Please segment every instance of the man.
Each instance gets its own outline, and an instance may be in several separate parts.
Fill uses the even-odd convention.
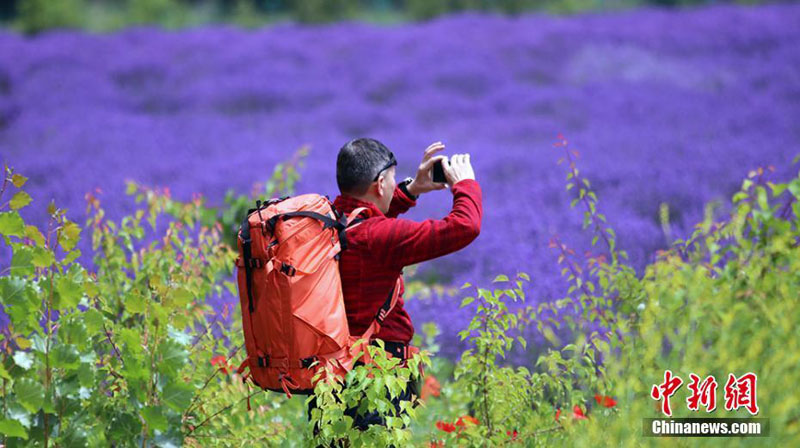
[[[340,149],[337,160],[337,181],[341,194],[334,201],[334,206],[341,212],[349,215],[355,209],[361,207],[368,209],[359,216],[367,219],[347,231],[347,249],[341,253],[339,263],[345,305],[350,332],[354,335],[364,334],[399,277],[401,277],[400,296],[394,309],[386,316],[376,337],[384,341],[386,350],[395,357],[403,358],[414,333],[414,327],[408,314],[404,308],[402,278],[403,267],[449,254],[465,247],[479,235],[482,215],[482,192],[475,178],[469,154],[459,154],[448,157],[436,154],[445,148],[441,142],[434,143],[425,150],[422,161],[414,178],[409,178],[398,184],[395,179],[397,161],[386,146],[374,139],[360,138],[349,142]],[[453,195],[453,208],[444,219],[418,222],[396,217],[413,206],[420,195],[449,187]],[[355,417],[355,425],[364,430],[368,424],[384,424],[375,414]],[[441,159],[446,179],[446,184],[434,183],[432,179],[432,167]],[[417,395],[414,384],[410,384],[401,400],[410,400],[412,394]]]

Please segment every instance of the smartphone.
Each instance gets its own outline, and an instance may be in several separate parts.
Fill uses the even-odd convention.
[[[438,183],[446,183],[446,178],[444,172],[443,165],[441,159],[440,161],[435,162],[432,169],[432,178],[433,182]]]

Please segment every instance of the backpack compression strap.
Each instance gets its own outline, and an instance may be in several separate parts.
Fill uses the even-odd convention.
[[[271,217],[267,222],[267,226],[273,233],[276,224],[279,219],[285,220],[294,217],[308,217],[319,220],[323,223],[323,228],[335,228],[338,234],[340,245],[342,250],[346,249],[347,244],[345,234],[345,229],[347,226],[347,221],[344,216],[337,220],[329,216],[314,212],[304,211],[296,211],[281,214],[277,214]]]
[[[368,328],[360,338],[369,342],[373,335],[377,334],[380,330],[382,323],[395,306],[399,297],[399,293],[400,277],[398,277],[395,284],[383,304],[378,310],[374,319]]]
[[[248,295],[249,309],[250,314],[254,311],[254,305],[252,289],[252,285],[253,269],[251,261],[252,257],[252,251],[250,233],[249,214],[243,220],[240,229],[240,238],[242,239],[243,259],[245,269],[247,292]]]

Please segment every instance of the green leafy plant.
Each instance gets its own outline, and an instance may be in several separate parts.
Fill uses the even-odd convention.
[[[800,207],[800,175],[785,183],[771,183],[766,178],[769,169],[760,168],[750,172],[732,201],[732,209],[725,219],[715,220],[712,208],[707,208],[706,217],[686,241],[678,240],[671,249],[661,252],[656,262],[646,268],[642,283],[645,294],[637,306],[637,317],[630,329],[638,336],[632,342],[620,345],[618,351],[604,350],[608,375],[613,381],[614,394],[624,399],[620,419],[598,422],[576,437],[585,440],[599,433],[601,424],[609,444],[637,438],[640,430],[626,421],[661,415],[660,407],[649,397],[652,386],[660,383],[667,368],[688,383],[691,372],[701,376],[714,375],[720,386],[715,416],[751,417],[744,409],[726,411],[721,401],[727,376],[753,372],[758,376],[757,390],[759,417],[770,417],[770,444],[793,445],[800,440],[798,397],[784,392],[785,385],[798,381],[795,356],[798,351],[795,323],[800,315],[797,298],[800,251],[798,247]],[[676,417],[697,416],[685,404],[685,394],[673,396],[672,409]],[[725,439],[729,445],[744,445],[759,439]]]
[[[24,32],[29,33],[36,33],[54,28],[67,28],[78,27],[82,25],[81,16],[81,12],[83,5],[83,0],[21,0],[18,6],[19,10],[17,22]]]
[[[12,251],[11,263],[0,278],[0,301],[10,320],[0,344],[3,397],[0,430],[3,445],[130,446],[180,444],[203,423],[218,416],[220,410],[206,397],[226,390],[225,406],[241,402],[244,391],[232,389],[230,378],[214,378],[219,369],[209,362],[221,351],[242,340],[237,328],[228,331],[204,299],[236,290],[228,279],[235,254],[220,242],[221,227],[198,227],[204,208],[200,198],[190,203],[174,202],[165,192],[130,184],[129,189],[145,207],[117,222],[107,220],[97,196],[87,195],[92,244],[95,254],[92,272],[76,262],[81,253],[77,247],[83,229],[52,203],[47,209],[51,220],[43,231],[24,222],[18,211],[32,201],[22,189],[26,178],[6,166],[0,200],[11,187],[20,189],[0,207],[0,233]]]
[[[378,340],[379,346],[365,345],[372,362],[356,366],[341,380],[323,367],[315,377],[315,386],[314,395],[308,398],[307,403],[315,399],[318,407],[312,410],[308,431],[309,438],[313,443],[325,446],[334,446],[338,443],[348,443],[348,446],[407,446],[411,438],[411,431],[408,427],[416,417],[415,402],[404,400],[399,402],[400,413],[391,400],[400,397],[410,382],[419,380],[421,367],[430,364],[429,355],[424,351],[409,358],[405,365],[401,365],[400,359],[390,357],[384,349],[382,341]],[[385,422],[385,426],[373,425],[362,431],[353,426],[354,421],[351,416],[346,414],[347,409],[355,409],[357,413],[363,415],[369,412],[374,412]],[[358,344],[366,344],[362,339]]]
[[[353,0],[293,0],[289,3],[291,11],[299,21],[311,23],[327,22],[344,19],[352,15],[358,8],[358,2]]]
[[[186,7],[176,0],[128,0],[127,5],[127,14],[129,23],[136,24],[146,24],[159,23],[169,27],[177,27],[183,25],[188,11]]]

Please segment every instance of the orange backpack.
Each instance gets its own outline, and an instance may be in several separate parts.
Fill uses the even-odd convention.
[[[339,253],[347,247],[346,229],[357,225],[364,219],[356,216],[366,208],[358,208],[348,216],[339,213],[328,198],[314,193],[288,198],[272,199],[249,211],[240,228],[238,242],[237,276],[247,357],[237,370],[241,374],[249,366],[248,378],[263,389],[285,393],[289,398],[293,393],[312,394],[314,386],[312,379],[323,364],[340,377],[353,368],[354,359],[359,353],[368,354],[356,341],[363,338],[367,341],[378,332],[384,317],[391,311],[398,299],[399,278],[384,303],[376,312],[376,318],[364,334],[358,337],[350,335],[344,304],[338,264]]]

